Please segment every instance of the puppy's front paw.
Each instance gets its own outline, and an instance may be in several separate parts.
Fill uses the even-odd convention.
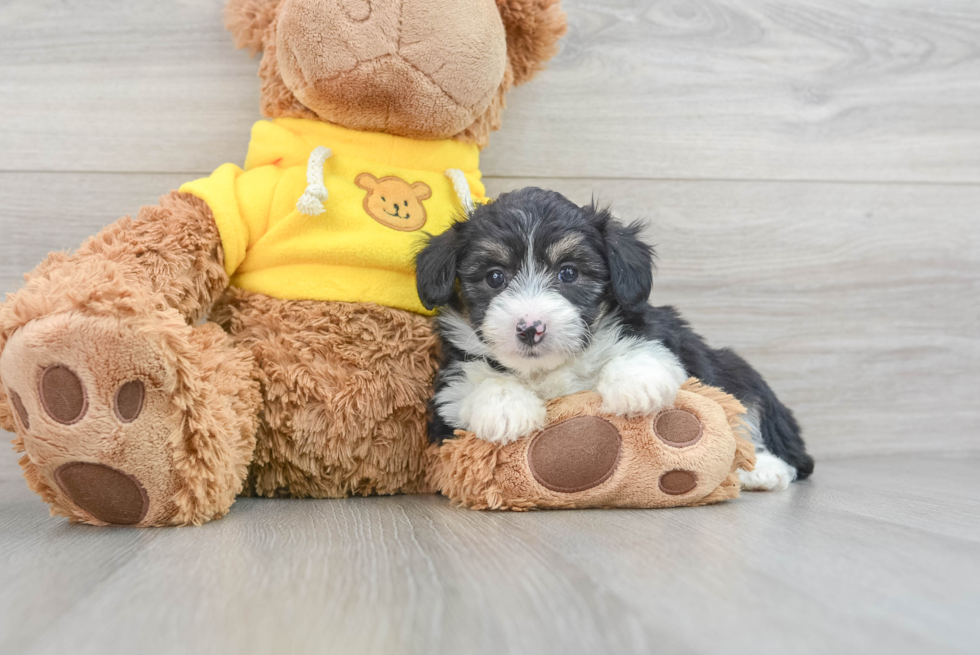
[[[789,485],[797,476],[796,468],[768,452],[761,451],[756,454],[756,463],[753,471],[738,470],[740,482],[743,489],[753,491],[781,491],[787,489]]]
[[[490,379],[480,384],[474,392],[464,400],[460,409],[460,417],[467,429],[483,440],[503,445],[514,441],[544,427],[546,418],[546,410],[543,402],[534,393],[517,383],[508,380]]]
[[[596,390],[603,399],[602,411],[611,414],[626,416],[633,416],[651,414],[673,403],[680,385],[676,373],[656,363],[623,361],[609,363],[604,368],[598,382]]]

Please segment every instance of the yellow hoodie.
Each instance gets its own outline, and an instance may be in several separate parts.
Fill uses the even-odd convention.
[[[428,315],[418,299],[414,275],[414,259],[423,233],[438,234],[448,228],[466,200],[485,203],[477,146],[450,140],[424,141],[378,133],[361,132],[311,120],[283,118],[254,124],[244,170],[232,164],[222,165],[209,177],[186,183],[179,189],[204,200],[211,209],[219,230],[225,255],[225,267],[234,286],[283,299],[304,299],[375,303]]]

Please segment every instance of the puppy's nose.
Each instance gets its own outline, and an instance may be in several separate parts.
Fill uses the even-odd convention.
[[[518,322],[516,330],[518,339],[523,343],[530,346],[540,343],[544,337],[546,330],[546,326],[541,320],[529,321],[522,319]]]

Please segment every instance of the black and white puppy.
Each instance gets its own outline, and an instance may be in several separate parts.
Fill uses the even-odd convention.
[[[745,489],[784,489],[793,480],[807,478],[814,469],[791,411],[781,403],[759,373],[731,349],[711,349],[670,306],[654,307],[647,304],[652,287],[653,249],[638,238],[640,224],[622,225],[605,209],[578,206],[557,193],[532,187],[501,195],[495,202],[477,208],[469,218],[430,240],[418,256],[416,269],[419,298],[428,309],[441,308],[436,322],[443,342],[443,361],[436,380],[428,435],[434,443],[453,436],[454,429],[468,429],[484,440],[506,444],[545,425],[545,401],[588,389],[600,393],[605,412],[628,416],[652,413],[672,402],[680,385],[692,375],[735,396],[747,407],[749,430],[757,449],[757,470],[741,473]]]

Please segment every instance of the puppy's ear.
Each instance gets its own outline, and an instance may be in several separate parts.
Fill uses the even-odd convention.
[[[601,209],[593,205],[585,208],[603,235],[605,244],[610,275],[611,290],[616,301],[626,310],[632,312],[640,311],[647,303],[652,289],[655,252],[653,247],[642,241],[639,236],[644,226],[639,220],[626,225],[614,218],[608,209]]]
[[[506,31],[508,57],[514,72],[514,82],[517,86],[528,81],[538,72],[544,68],[544,64],[558,52],[557,41],[567,32],[567,18],[560,5],[560,0],[495,0]]]
[[[253,53],[262,50],[264,35],[274,20],[276,9],[282,0],[227,0],[224,11],[225,25],[233,37],[236,47],[249,49]]]
[[[429,310],[447,304],[451,299],[455,288],[456,274],[459,250],[462,241],[458,223],[438,236],[430,237],[428,242],[416,257],[416,274],[418,295],[424,307]]]

